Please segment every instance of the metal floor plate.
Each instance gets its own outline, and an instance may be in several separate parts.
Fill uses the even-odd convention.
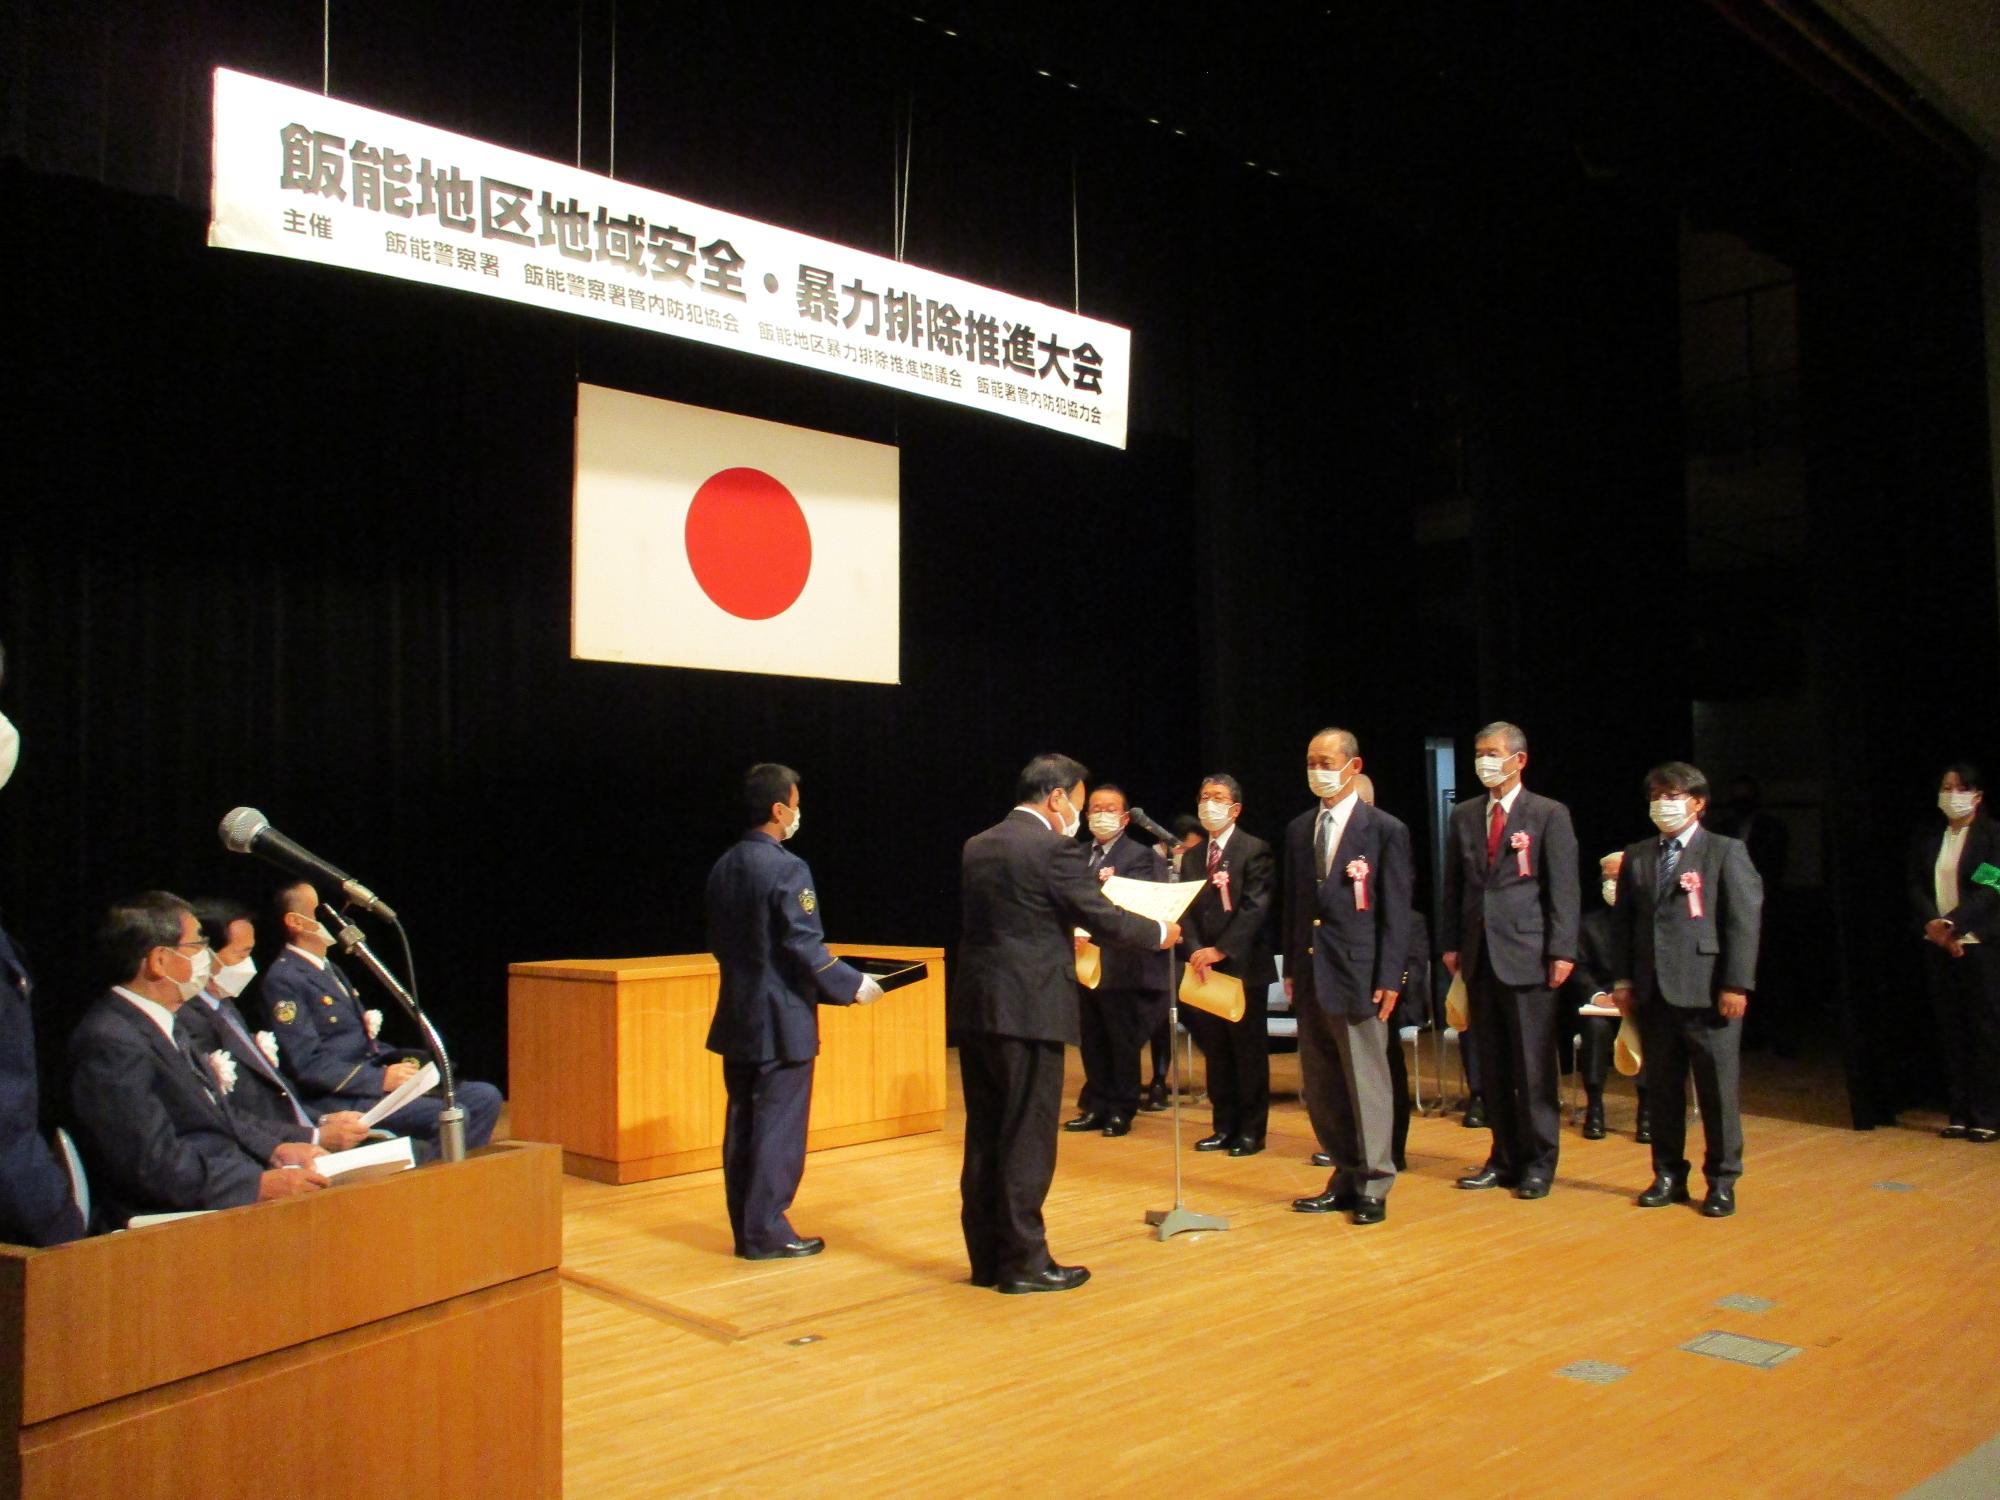
[[[1769,1369],[1785,1362],[1802,1352],[1800,1347],[1723,1331],[1710,1331],[1680,1346],[1682,1350],[1758,1368]]]

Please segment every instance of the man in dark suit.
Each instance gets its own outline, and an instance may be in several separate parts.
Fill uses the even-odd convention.
[[[200,1049],[232,1059],[236,1083],[228,1098],[234,1111],[258,1119],[278,1131],[282,1139],[320,1145],[334,1153],[362,1144],[369,1133],[358,1110],[337,1111],[322,1115],[307,1106],[273,1060],[278,1048],[274,1033],[255,1034],[235,1002],[257,971],[253,957],[255,930],[250,911],[236,902],[203,899],[193,908],[210,951],[211,973],[205,988],[177,1013],[177,1025],[187,1025]]]
[[[1394,1179],[1394,1091],[1388,1052],[1397,1043],[1387,1026],[1404,984],[1411,951],[1409,925],[1414,872],[1407,826],[1356,796],[1363,762],[1353,733],[1330,727],[1313,736],[1307,751],[1307,779],[1320,804],[1292,820],[1285,835],[1285,950],[1298,1026],[1302,1092],[1315,1133],[1331,1160],[1333,1173],[1322,1193],[1293,1201],[1293,1210],[1310,1213],[1349,1212],[1357,1225],[1380,1223],[1386,1216],[1386,1198]]]
[[[749,1260],[801,1258],[824,1250],[823,1237],[797,1235],[787,1216],[803,1174],[814,1066],[819,1049],[818,1004],[872,1003],[883,993],[874,979],[828,953],[811,869],[784,845],[801,827],[799,777],[789,766],[761,762],[745,772],[741,794],[749,827],[709,871],[705,896],[707,941],[722,971],[718,999],[706,1046],[721,1056],[728,1100],[723,1147],[724,1180],[735,1254]]]
[[[1644,1208],[1688,1201],[1689,1164],[1685,1152],[1687,1078],[1691,1066],[1705,1135],[1704,1174],[1709,1188],[1700,1211],[1708,1217],[1727,1217],[1736,1210],[1735,1185],[1742,1172],[1743,1142],[1738,1096],[1742,1020],[1755,985],[1763,894],[1762,882],[1742,842],[1701,828],[1710,785],[1697,767],[1669,761],[1648,774],[1649,813],[1660,834],[1627,847],[1612,912],[1613,1001],[1638,1023],[1648,1077],[1654,1181],[1636,1200]]]
[[[1079,1040],[1074,930],[1083,927],[1101,944],[1167,949],[1180,940],[1180,924],[1155,922],[1117,909],[1103,895],[1076,840],[1087,770],[1069,756],[1044,755],[1027,764],[1016,783],[1016,806],[1001,822],[965,843],[961,869],[962,935],[949,1001],[948,1037],[959,1048],[966,1112],[961,1218],[974,1285],[1015,1293],[1069,1290],[1088,1280],[1088,1269],[1051,1262],[1041,1211],[1054,1171],[1066,1045]]]
[[[108,1226],[121,1227],[135,1214],[226,1208],[325,1188],[326,1180],[309,1167],[321,1147],[281,1141],[276,1132],[229,1108],[225,1078],[176,1017],[182,1007],[208,980],[208,946],[188,905],[166,892],[149,892],[111,907],[99,935],[107,972],[126,976],[89,1008],[71,1036],[71,1106],[96,1201]]]
[[[1592,906],[1580,919],[1578,959],[1563,990],[1559,1018],[1563,1034],[1576,1037],[1580,1044],[1574,1063],[1585,1089],[1586,1107],[1581,1133],[1585,1139],[1598,1140],[1606,1137],[1603,1091],[1610,1069],[1618,1025],[1616,1017],[1578,1015],[1583,1006],[1610,1007],[1616,974],[1612,962],[1613,929],[1618,877],[1624,858],[1623,850],[1603,856],[1599,862],[1601,904]],[[1638,1089],[1639,1142],[1650,1143],[1651,1138],[1645,1124],[1647,1103],[1642,1074]]]
[[[313,884],[298,882],[280,889],[274,905],[287,943],[262,976],[260,994],[280,1049],[280,1064],[309,1108],[323,1112],[366,1111],[415,1076],[422,1066],[421,1054],[398,1053],[378,1040],[382,1013],[363,1008],[357,989],[328,954],[334,938],[315,915],[320,900]],[[438,1153],[438,1121],[444,1106],[435,1089],[406,1103],[379,1123],[384,1130],[410,1137],[417,1161],[434,1160]],[[459,1079],[455,1084],[457,1102],[465,1114],[464,1135],[468,1150],[487,1144],[497,1123],[502,1103],[498,1089],[484,1082]]]
[[[1940,780],[1938,804],[1942,819],[1914,839],[1907,864],[1911,913],[1928,944],[1923,952],[1925,980],[1948,1082],[1948,1116],[1942,1137],[1989,1144],[2000,1137],[2000,890],[1988,883],[2000,869],[2000,824],[1983,811],[1983,776],[1975,766],[1962,762],[1947,767]]]
[[[1477,732],[1473,767],[1487,794],[1460,802],[1450,813],[1441,918],[1442,961],[1451,973],[1464,975],[1492,1145],[1485,1165],[1457,1181],[1462,1189],[1512,1188],[1519,1199],[1547,1197],[1559,1154],[1560,1117],[1556,1046],[1556,993],[1569,977],[1577,950],[1579,911],[1576,841],[1568,808],[1521,785],[1528,756],[1526,734],[1515,725],[1496,721]]]
[[[1167,1010],[1168,956],[1113,946],[1102,949],[1098,986],[1080,989],[1080,1047],[1085,1075],[1079,1115],[1062,1126],[1068,1132],[1098,1131],[1109,1138],[1127,1135],[1141,1102],[1140,1056]],[[1107,782],[1090,792],[1086,820],[1092,838],[1085,859],[1092,877],[1101,881],[1115,876],[1146,881],[1164,880],[1168,863],[1150,846],[1128,835],[1129,816],[1125,791]]]
[[[0,1242],[46,1247],[75,1239],[86,1232],[66,1175],[56,1162],[40,1130],[38,1065],[33,1016],[33,986],[24,961],[4,928],[0,928]],[[0,713],[0,787],[10,780],[19,757],[20,733],[6,716]]]
[[[1276,974],[1266,930],[1276,898],[1274,860],[1269,844],[1237,826],[1243,806],[1241,787],[1234,775],[1214,772],[1203,780],[1197,812],[1207,836],[1182,857],[1182,879],[1205,881],[1182,919],[1187,960],[1200,980],[1212,969],[1242,981],[1245,993],[1245,1013],[1236,1023],[1192,1007],[1182,1007],[1180,1018],[1203,1051],[1212,1116],[1212,1132],[1194,1144],[1197,1151],[1225,1151],[1236,1157],[1255,1155],[1265,1149],[1270,1097],[1267,994]]]

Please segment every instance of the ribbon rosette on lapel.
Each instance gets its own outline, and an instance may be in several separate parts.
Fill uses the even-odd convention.
[[[364,1012],[363,1017],[367,1036],[371,1041],[379,1035],[383,1020],[383,1013],[378,1009],[369,1009]]]
[[[1701,919],[1704,914],[1702,895],[1702,882],[1699,872],[1690,870],[1680,874],[1678,881],[1679,886],[1687,895],[1689,917],[1695,919]]]
[[[225,1051],[219,1048],[208,1054],[208,1061],[219,1092],[225,1096],[232,1092],[237,1082],[236,1060]]]
[[[270,1031],[260,1031],[255,1034],[254,1041],[275,1070],[279,1065],[279,1045],[274,1033]]]
[[[1365,858],[1356,858],[1349,861],[1345,867],[1345,875],[1353,884],[1355,910],[1364,912],[1370,908],[1367,890],[1367,880],[1371,869]]]
[[[1530,835],[1523,830],[1514,832],[1509,839],[1509,847],[1515,851],[1517,859],[1517,872],[1520,877],[1526,878],[1531,875],[1529,859]]]
[[[1233,902],[1231,894],[1229,872],[1226,868],[1218,868],[1210,878],[1212,883],[1219,893],[1225,913],[1233,913]]]

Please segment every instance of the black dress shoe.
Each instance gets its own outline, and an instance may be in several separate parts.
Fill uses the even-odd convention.
[[[1993,1143],[1996,1139],[2000,1139],[2000,1132],[1992,1128],[1980,1127],[1968,1127],[1965,1138],[1972,1143]]]
[[[1517,1181],[1489,1164],[1475,1172],[1458,1178],[1455,1183],[1461,1190],[1481,1190],[1504,1187],[1514,1187]]]
[[[1963,1139],[1969,1136],[1969,1128],[1963,1123],[1953,1122],[1938,1132],[1941,1139]]]
[[[1603,1140],[1607,1134],[1603,1105],[1595,1102],[1587,1107],[1581,1133],[1584,1138],[1590,1140]]]
[[[1314,1214],[1351,1211],[1361,1201],[1358,1194],[1352,1191],[1335,1191],[1331,1187],[1316,1196],[1294,1199],[1291,1206],[1294,1212]]]
[[[1063,1124],[1062,1129],[1067,1132],[1083,1132],[1100,1130],[1108,1123],[1112,1117],[1102,1112],[1094,1110],[1087,1110]]]
[[[825,1239],[816,1236],[795,1239],[768,1251],[738,1251],[740,1258],[755,1261],[808,1257],[820,1253],[825,1247]]]
[[[1209,1135],[1198,1140],[1194,1144],[1194,1150],[1202,1152],[1212,1152],[1226,1149],[1230,1144],[1230,1137],[1218,1132]]]
[[[1635,1143],[1642,1144],[1651,1144],[1653,1139],[1649,1119],[1646,1114],[1642,1113],[1638,1116],[1634,1136]]]
[[[1386,1218],[1386,1200],[1382,1198],[1361,1198],[1355,1205],[1352,1215],[1352,1222],[1356,1225],[1366,1225],[1380,1223]]]
[[[1005,1279],[998,1283],[998,1290],[1003,1294],[1013,1295],[1071,1290],[1084,1284],[1091,1276],[1087,1267],[1051,1265],[1042,1270],[1023,1277]]]
[[[1169,1105],[1167,1090],[1164,1081],[1155,1081],[1143,1092],[1139,1108],[1141,1112],[1156,1113],[1165,1111]]]
[[[989,1273],[974,1272],[969,1278],[969,1283],[972,1287],[984,1289],[994,1288],[997,1284],[997,1277]]]
[[[1107,1137],[1121,1137],[1130,1134],[1132,1127],[1132,1122],[1129,1116],[1114,1114],[1107,1118],[1101,1133]]]
[[[1327,1168],[1333,1166],[1333,1160],[1329,1153],[1317,1151],[1311,1156],[1311,1164],[1316,1167]]]
[[[1261,1136],[1253,1138],[1239,1136],[1231,1139],[1227,1149],[1228,1155],[1232,1157],[1245,1157],[1261,1153],[1265,1148],[1265,1138]]]
[[[1733,1186],[1720,1186],[1710,1185],[1700,1208],[1700,1213],[1705,1217],[1720,1218],[1732,1216],[1737,1211]]]
[[[1524,1178],[1513,1191],[1517,1199],[1530,1200],[1546,1198],[1552,1186],[1548,1180],[1537,1178]]]
[[[1473,1096],[1462,1119],[1462,1127],[1469,1129],[1483,1129],[1489,1127],[1483,1101],[1479,1096]]]
[[[1641,1208],[1657,1208],[1673,1203],[1685,1203],[1690,1200],[1685,1180],[1667,1173],[1659,1173],[1655,1178],[1651,1186],[1639,1194],[1635,1201]]]

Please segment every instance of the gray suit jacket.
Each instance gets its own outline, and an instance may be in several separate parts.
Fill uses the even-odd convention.
[[[1742,841],[1703,830],[1681,855],[1674,877],[1662,891],[1658,877],[1660,840],[1657,836],[1634,843],[1626,849],[1613,916],[1610,962],[1617,980],[1631,980],[1636,1003],[1643,1005],[1657,999],[1679,1008],[1700,1009],[1712,1006],[1719,989],[1755,990],[1763,885]],[[1701,916],[1693,916],[1694,903],[1682,882],[1690,875],[1699,876]]]
[[[1520,989],[1547,986],[1550,960],[1575,958],[1578,950],[1579,897],[1576,840],[1567,806],[1522,787],[1512,807],[1496,860],[1488,865],[1486,792],[1455,805],[1449,818],[1439,951],[1460,953],[1460,971],[1469,976],[1477,973],[1481,952],[1489,953],[1494,972],[1504,984]],[[1525,834],[1528,874],[1520,874],[1521,859],[1511,842]]]

